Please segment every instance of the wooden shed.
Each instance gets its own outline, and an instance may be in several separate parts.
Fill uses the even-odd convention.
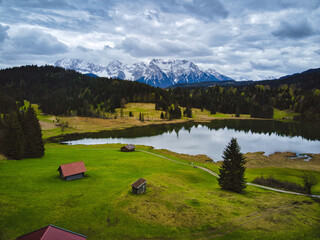
[[[45,227],[29,233],[19,237],[15,240],[55,240],[59,239],[68,240],[86,240],[87,238],[86,236],[67,230],[53,225],[49,225]]]
[[[143,194],[146,190],[146,186],[147,180],[146,180],[142,178],[140,178],[131,185],[132,187],[132,192],[136,194]]]
[[[127,145],[122,147],[121,150],[121,151],[126,152],[130,152],[135,151],[135,146],[133,144],[129,144]]]
[[[87,171],[83,161],[78,161],[80,162],[76,162],[60,165],[58,169],[58,170],[60,174],[60,178],[64,180],[70,180],[79,179],[84,177],[84,172],[86,172]]]

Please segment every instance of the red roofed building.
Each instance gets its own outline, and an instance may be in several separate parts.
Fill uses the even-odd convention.
[[[85,240],[88,238],[85,236],[77,233],[52,225],[48,225],[48,226],[24,235],[17,238],[16,240]]]
[[[61,179],[66,180],[70,180],[79,179],[84,177],[84,172],[86,172],[87,171],[83,161],[79,161],[81,162],[77,162],[65,164],[59,166],[58,170],[60,174]]]

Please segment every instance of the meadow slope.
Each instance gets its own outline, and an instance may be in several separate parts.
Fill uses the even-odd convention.
[[[119,151],[120,145],[70,146],[54,144],[46,144],[46,156],[41,159],[7,160],[0,160],[0,239],[12,240],[21,235],[49,224],[53,224],[88,236],[88,239],[207,239],[215,238],[220,239],[302,239],[315,239],[320,236],[320,204],[317,200],[305,197],[277,193],[249,186],[243,194],[237,194],[219,189],[216,177],[189,165],[190,160],[165,152],[155,151],[148,147],[139,146],[137,148],[160,154],[188,164],[180,164],[142,152],[124,153]],[[75,161],[84,161],[87,169],[84,179],[67,182],[61,180],[57,171],[58,165]],[[148,180],[146,194],[137,196],[132,194],[130,185],[141,176]]]

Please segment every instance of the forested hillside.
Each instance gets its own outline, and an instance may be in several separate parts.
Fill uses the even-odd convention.
[[[119,107],[126,102],[155,102],[155,89],[147,85],[135,82],[102,78],[94,78],[80,74],[74,71],[66,70],[61,68],[50,66],[36,67],[38,66],[24,66],[0,71],[0,84],[2,92],[8,96],[12,96],[18,101],[28,100],[33,103],[37,103],[44,113],[59,115],[71,115],[90,116],[104,111],[109,112],[113,112],[115,108]],[[6,102],[11,100],[3,96],[1,101]],[[7,108],[5,103],[1,107]]]
[[[116,108],[122,107],[128,102],[147,102],[156,103],[156,108],[172,114],[172,119],[181,117],[179,106],[190,108],[195,107],[209,110],[213,113],[217,112],[238,114],[249,114],[253,117],[263,117],[272,118],[274,108],[300,113],[302,118],[320,120],[320,92],[319,87],[320,71],[308,71],[304,73],[287,77],[282,80],[256,82],[245,86],[216,86],[205,88],[178,88],[166,90],[152,87],[142,83],[106,78],[93,78],[73,71],[51,66],[23,66],[0,71],[0,113],[6,113],[15,107],[15,100],[21,103],[25,100],[39,104],[40,109],[45,113],[57,115],[98,117],[105,118],[107,112],[114,112]]]

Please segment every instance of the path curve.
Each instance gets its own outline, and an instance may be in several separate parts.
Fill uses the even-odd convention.
[[[285,193],[290,194],[304,196],[318,198],[320,198],[320,196],[318,195],[314,195],[306,194],[295,192],[283,190],[278,189],[265,186],[257,184],[251,183],[247,183],[247,185],[269,190],[281,193]],[[210,174],[218,178],[219,178],[218,174],[204,167],[195,165],[191,165],[186,163],[171,159],[167,157],[154,153],[143,150],[138,150],[138,151],[146,153],[157,156],[158,157],[163,158],[170,161],[181,164],[198,168],[209,173]]]

